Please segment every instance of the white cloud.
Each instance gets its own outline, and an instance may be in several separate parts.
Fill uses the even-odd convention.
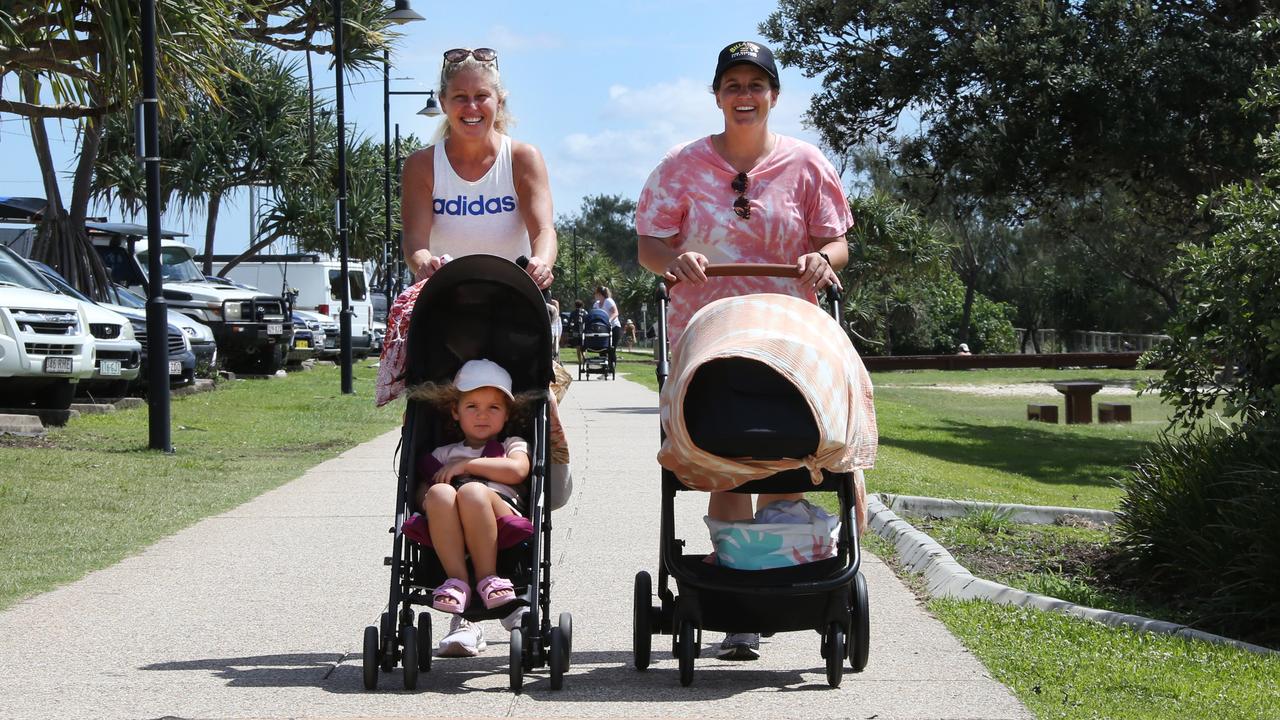
[[[520,34],[505,26],[499,25],[491,28],[486,36],[492,39],[493,47],[498,48],[499,52],[506,51],[553,50],[560,49],[563,45],[562,38],[557,35],[549,33]]]
[[[619,194],[635,199],[649,174],[666,152],[674,146],[720,131],[723,127],[722,117],[706,83],[687,78],[641,87],[612,84],[595,111],[599,129],[567,133],[555,148],[546,148],[550,174],[559,212],[576,210],[581,197],[596,194]],[[815,142],[815,135],[802,127],[801,117],[808,105],[809,94],[783,93],[769,120],[773,131]],[[592,115],[591,101],[587,98],[582,109],[584,115]]]

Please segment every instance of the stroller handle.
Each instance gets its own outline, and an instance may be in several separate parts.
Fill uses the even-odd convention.
[[[710,264],[704,268],[704,272],[707,277],[761,276],[768,277],[799,278],[800,273],[795,265],[787,264],[752,263],[726,263],[722,264]],[[665,280],[668,288],[678,284],[679,280]]]
[[[707,277],[725,277],[746,276],[798,278],[802,275],[795,265],[771,263],[722,263],[720,264],[710,264],[704,268],[704,272]],[[831,285],[825,290],[828,301],[832,304],[837,322],[842,322],[843,313],[840,308],[840,291],[836,285]],[[679,279],[674,281],[662,278],[667,290],[679,283]]]

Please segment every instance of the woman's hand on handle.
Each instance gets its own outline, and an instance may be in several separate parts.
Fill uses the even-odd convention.
[[[687,282],[697,285],[706,282],[707,278],[705,268],[710,264],[708,258],[703,254],[691,251],[679,254],[665,267],[664,276],[669,282]]]
[[[820,292],[833,285],[838,289],[842,289],[839,283],[839,279],[831,265],[820,253],[816,251],[799,256],[796,267],[800,277],[801,284],[807,287],[813,287]]]
[[[427,253],[428,257],[423,261],[420,254],[413,259],[418,261],[414,268],[414,272],[415,280],[420,281],[425,280],[432,276],[445,262],[441,257]],[[411,266],[413,262],[411,259]]]
[[[524,267],[525,271],[534,281],[540,290],[545,290],[554,282],[554,277],[552,267],[539,257],[535,256],[530,256],[527,263]]]

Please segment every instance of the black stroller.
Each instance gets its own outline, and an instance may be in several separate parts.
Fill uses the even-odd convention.
[[[674,504],[678,492],[690,491],[672,471],[662,469],[660,552],[656,607],[650,572],[640,571],[634,580],[633,649],[635,668],[645,670],[650,662],[652,634],[670,634],[682,686],[692,683],[694,660],[700,654],[702,630],[737,632],[748,629],[767,636],[780,632],[817,630],[828,683],[837,688],[842,680],[846,656],[854,673],[866,668],[869,649],[869,609],[866,582],[860,571],[860,551],[855,522],[854,474],[823,471],[823,483],[814,486],[807,469],[789,470],[738,486],[733,493],[835,492],[841,509],[835,557],[769,570],[740,570],[706,563],[702,554],[684,554],[685,541],[675,535]],[[818,422],[802,394],[779,373],[761,361],[739,357],[723,357],[700,364],[687,388],[683,408],[686,427],[695,446],[718,457],[764,460],[806,457],[818,444]],[[708,276],[744,275],[797,276],[791,265],[711,265],[706,270]],[[659,289],[657,373],[660,386],[667,381],[666,291]],[[837,323],[841,316],[839,295],[833,289],[827,296]],[[674,577],[678,594],[669,589],[668,577]],[[783,598],[788,612],[778,612]]]
[[[515,392],[547,388],[552,378],[550,325],[544,298],[521,267],[497,256],[477,255],[459,258],[442,267],[424,286],[413,308],[406,348],[405,379],[408,388],[425,382],[448,383],[464,361],[488,357],[510,371]],[[419,671],[430,671],[433,649],[430,610],[415,616],[414,606],[431,606],[431,591],[447,578],[433,549],[407,540],[399,529],[415,508],[408,507],[417,485],[415,462],[420,453],[440,445],[447,418],[428,402],[408,400],[401,440],[392,555],[385,560],[391,569],[389,602],[378,626],[367,626],[363,635],[363,679],[366,690],[376,688],[379,669],[386,673],[401,663],[405,689],[415,689]],[[524,672],[550,664],[551,687],[559,690],[568,667],[573,632],[570,613],[560,613],[558,626],[550,626],[550,572],[551,512],[548,500],[549,415],[545,399],[530,410],[528,424],[519,433],[529,440],[531,466],[529,515],[534,531],[530,538],[498,553],[497,572],[515,585],[516,601],[487,611],[475,596],[461,615],[471,621],[506,617],[521,604],[529,608],[520,626],[510,631],[510,689],[520,691]]]
[[[582,359],[578,369],[578,379],[589,379],[592,373],[616,379],[616,351],[612,326],[607,311],[596,307],[588,313],[584,323],[579,347]]]

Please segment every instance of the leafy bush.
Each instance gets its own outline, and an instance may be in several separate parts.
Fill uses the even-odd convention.
[[[1156,591],[1164,593],[1202,619],[1198,625],[1230,635],[1251,637],[1257,642],[1280,643],[1280,527],[1280,434],[1260,429],[1245,433],[1215,427],[1194,429],[1179,437],[1164,435],[1127,478],[1115,534],[1126,571]]]
[[[889,320],[897,339],[894,348],[895,354],[947,354],[955,352],[960,336],[965,289],[958,277],[948,272],[941,277],[931,279],[906,290],[916,301],[910,324],[892,316]],[[1016,348],[1016,333],[1012,324],[1013,311],[1010,305],[993,301],[978,292],[974,299],[970,320],[969,346],[974,353],[994,353],[1013,352]]]

